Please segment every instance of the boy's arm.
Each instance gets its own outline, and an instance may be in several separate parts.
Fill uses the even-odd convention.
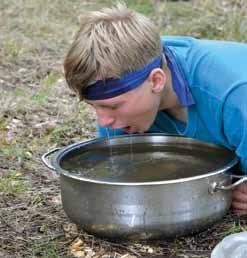
[[[242,172],[247,173],[247,85],[242,85],[230,93],[225,103],[223,113],[223,127],[224,133],[230,145],[234,149],[236,154],[240,159]]]
[[[223,129],[226,137],[231,146],[234,148],[235,152],[240,159],[241,165],[241,169],[243,173],[247,174],[247,85],[242,85],[230,93],[225,104],[223,112]],[[242,212],[247,213],[247,182],[245,182],[236,187],[233,191],[232,200],[232,205],[233,209],[238,210]]]

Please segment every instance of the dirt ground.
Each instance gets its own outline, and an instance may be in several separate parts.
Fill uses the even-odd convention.
[[[247,216],[234,214],[230,211],[222,220],[201,233],[186,237],[182,237],[170,240],[113,242],[106,239],[101,239],[80,230],[68,219],[62,208],[58,176],[43,165],[40,156],[49,149],[60,147],[95,137],[95,114],[83,103],[79,103],[76,97],[68,88],[63,78],[62,64],[64,55],[78,26],[81,13],[86,9],[96,9],[101,6],[110,4],[110,1],[44,0],[0,0],[0,150],[0,256],[5,258],[32,257],[54,258],[59,257],[82,257],[127,258],[142,257],[203,258],[210,257],[211,250],[224,237],[229,234],[247,230]],[[186,34],[200,37],[232,39],[246,41],[246,1],[194,1],[178,2],[141,0],[128,2],[130,6],[148,15],[163,28],[163,33]]]

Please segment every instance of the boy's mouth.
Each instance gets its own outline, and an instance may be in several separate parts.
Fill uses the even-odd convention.
[[[131,127],[129,126],[122,128],[125,132],[129,133],[133,133],[131,131]]]
[[[123,127],[122,130],[123,130],[127,133],[130,134],[141,133],[142,134],[146,132],[146,130],[137,129],[137,128],[129,126],[125,127]]]

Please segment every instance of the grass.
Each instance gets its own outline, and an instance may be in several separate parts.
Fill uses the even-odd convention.
[[[31,249],[32,254],[30,257],[30,258],[34,258],[38,257],[43,258],[59,258],[61,257],[58,252],[56,245],[54,243],[50,243],[44,242],[40,240],[37,240],[33,245]]]
[[[62,125],[58,127],[54,130],[53,130],[49,136],[50,140],[50,142],[54,143],[58,143],[56,144],[61,145],[64,139],[70,135],[72,131],[71,125]]]
[[[33,95],[32,94],[32,98],[31,99],[35,102],[39,104],[37,105],[42,105],[43,103],[47,103],[48,99],[49,99],[50,93],[47,89],[42,89],[40,90]]]
[[[149,0],[145,0],[133,1],[129,0],[125,2],[127,3],[127,4],[130,8],[142,13],[147,16],[151,16],[155,15],[155,6],[154,1]]]
[[[57,73],[49,73],[46,77],[41,80],[41,84],[47,87],[50,87],[56,83],[57,83],[57,82],[61,77],[61,75]]]
[[[232,226],[226,231],[228,235],[229,234],[233,234],[236,233],[243,232],[247,231],[247,225],[241,225],[241,223],[239,222],[234,222]]]
[[[176,2],[164,2],[162,6],[158,9],[159,17],[159,23],[162,33],[176,35],[176,34],[183,35],[191,35],[199,38],[218,39],[245,41],[247,40],[247,36],[246,32],[247,28],[246,24],[247,20],[246,18],[247,8],[245,1],[219,1],[209,0],[205,1],[200,0],[191,2],[194,2],[193,6],[190,1],[181,3],[179,9]]]
[[[15,195],[24,191],[28,188],[27,182],[23,181],[22,174],[19,172],[11,172],[10,170],[10,174],[6,177],[0,182],[0,192],[3,192],[7,194],[11,194]]]
[[[12,39],[8,39],[4,41],[3,46],[3,51],[5,56],[11,60],[9,61],[15,62],[15,61],[17,58],[20,51],[20,49],[16,41]]]
[[[7,130],[7,122],[5,118],[1,118],[0,121],[0,131],[4,131]]]
[[[16,145],[6,145],[6,144],[1,147],[4,147],[0,149],[0,154],[5,158],[8,160],[18,163],[20,163],[27,159],[30,159],[30,152],[28,152],[28,150],[20,146]]]

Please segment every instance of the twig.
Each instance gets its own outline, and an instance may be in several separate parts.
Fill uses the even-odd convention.
[[[17,230],[4,219],[2,215],[0,218],[0,219],[5,225],[11,229],[16,233],[20,234],[23,233]]]

